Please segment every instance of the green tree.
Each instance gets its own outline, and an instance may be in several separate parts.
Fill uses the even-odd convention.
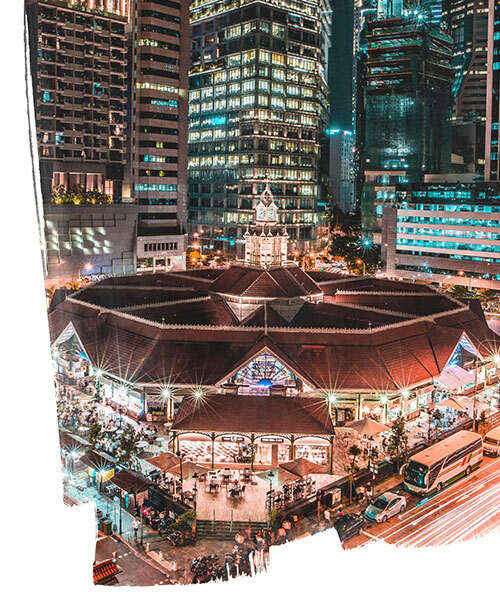
[[[95,423],[90,426],[87,438],[92,448],[95,448],[97,444],[101,441],[103,433],[102,431],[102,427],[99,423]]]
[[[408,457],[408,437],[405,426],[406,422],[403,416],[399,416],[393,422],[388,447],[389,454],[392,460],[396,462],[398,470],[400,469],[401,465]]]
[[[129,467],[132,461],[137,455],[139,451],[138,442],[139,438],[132,429],[128,429],[122,433],[119,442],[119,448],[123,462]]]

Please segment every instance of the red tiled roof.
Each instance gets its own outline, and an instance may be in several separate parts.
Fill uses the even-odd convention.
[[[125,469],[119,471],[112,477],[110,481],[119,488],[129,493],[139,493],[149,488],[152,484],[152,482],[139,472]]]
[[[130,314],[147,319],[167,324],[214,325],[236,325],[238,322],[231,311],[223,301],[204,298],[197,302],[181,303],[183,302],[166,305],[149,307],[142,309],[135,309],[130,311]]]
[[[386,302],[389,310],[403,307],[400,300],[415,309],[420,301],[430,299],[426,310],[448,309],[455,302],[435,293],[429,286],[367,278],[334,283],[354,294],[359,290],[380,292],[373,295],[374,301],[357,306],[327,302],[311,303],[305,302],[297,312],[290,310],[291,322],[283,317],[278,306],[267,304],[267,336],[264,338],[265,320],[262,305],[240,323],[222,300],[216,299],[181,302],[158,307],[139,309],[121,313],[79,304],[67,298],[49,314],[50,337],[54,342],[68,324],[72,323],[92,363],[105,371],[135,383],[174,383],[193,385],[213,385],[226,379],[233,371],[266,345],[302,379],[319,389],[388,391],[418,384],[439,375],[464,331],[484,355],[500,349],[500,338],[488,326],[481,313],[464,308],[418,320],[375,310],[373,306]],[[221,289],[248,288],[264,273],[271,276],[277,272],[234,267],[223,271],[216,281]],[[186,288],[197,287],[189,271],[176,277],[180,281],[183,277]],[[280,276],[272,281],[284,291],[289,275]],[[118,283],[125,279],[129,287],[135,280],[142,287],[144,275],[135,278],[119,278]],[[300,269],[291,268],[286,271],[297,282],[301,281]],[[394,291],[407,292],[412,289],[426,296],[391,295]],[[159,277],[160,284],[172,285],[173,275]],[[140,321],[136,316],[146,317],[157,322]],[[160,327],[162,317],[168,327]],[[307,281],[299,286],[305,291]],[[372,296],[361,294],[359,298]]]
[[[184,400],[173,424],[173,429],[177,431],[193,431],[249,433],[323,435],[333,433],[333,426],[325,402],[307,398],[275,396],[247,396],[227,394],[211,395],[199,402],[193,399]]]
[[[115,577],[120,571],[117,564],[115,563],[113,559],[109,559],[93,564],[93,581],[95,585],[101,584],[105,584]]]
[[[267,270],[238,266],[232,266],[218,277],[209,288],[211,292],[253,298],[277,298],[300,297],[312,294],[320,294],[321,290],[312,279],[297,267],[283,267]]]
[[[367,293],[360,294],[353,291],[348,293],[339,293],[329,297],[327,300],[337,303],[346,303],[376,308],[408,314],[422,316],[434,314],[458,308],[457,304],[453,299],[430,292],[425,295],[395,295],[375,293],[371,294]]]

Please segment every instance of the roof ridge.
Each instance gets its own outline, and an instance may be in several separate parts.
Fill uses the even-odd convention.
[[[185,329],[206,330],[239,331],[243,330],[250,331],[264,331],[264,326],[243,327],[236,325],[203,325],[175,324],[171,323],[167,324],[154,321],[128,313],[124,313],[114,309],[107,309],[89,302],[76,299],[72,297],[68,297],[65,301],[81,305],[97,310],[99,314],[108,314],[146,324],[157,329]],[[272,327],[268,326],[267,331],[276,331],[304,333],[304,332],[334,334],[370,334],[406,326],[421,322],[436,322],[432,316],[427,317],[420,317],[406,321],[387,324],[367,329],[327,328]],[[64,309],[58,306],[51,314]],[[464,309],[456,309],[456,312],[467,310],[466,306]],[[443,313],[438,316],[444,315],[448,313]]]
[[[212,298],[209,296],[202,296],[200,297],[192,298],[175,300],[171,301],[162,301],[145,304],[132,305],[130,306],[117,307],[113,310],[118,310],[126,312],[131,310],[144,309],[153,307],[164,306],[202,301],[210,300]]]

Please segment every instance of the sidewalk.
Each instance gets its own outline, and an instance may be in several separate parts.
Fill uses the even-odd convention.
[[[121,511],[122,532],[121,537],[130,543],[134,543],[134,534],[133,523],[135,519],[131,514],[107,497],[101,495],[94,486],[84,487],[85,483],[78,481],[71,483],[65,480],[64,487],[64,495],[76,504],[80,504],[93,502],[97,508],[113,522],[113,532],[119,532],[120,512]],[[143,543],[149,542],[153,544],[163,540],[154,530],[143,524]],[[140,538],[140,527],[137,534]]]

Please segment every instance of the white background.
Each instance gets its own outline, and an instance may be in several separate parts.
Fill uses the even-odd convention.
[[[0,150],[0,200],[2,212],[0,219],[0,339],[1,473],[1,545],[3,552],[0,586],[6,588],[4,598],[11,598],[14,594],[36,598],[43,597],[134,596],[174,594],[180,598],[195,597],[241,598],[254,597],[297,598],[301,597],[383,598],[499,598],[500,535],[473,543],[426,551],[412,551],[376,544],[360,550],[343,552],[333,531],[272,550],[270,574],[251,580],[242,580],[223,584],[145,589],[95,588],[91,585],[91,568],[93,557],[93,517],[89,507],[68,508],[63,505],[59,466],[55,406],[50,378],[47,325],[28,140],[23,51],[23,0],[1,0],[1,11]]]

